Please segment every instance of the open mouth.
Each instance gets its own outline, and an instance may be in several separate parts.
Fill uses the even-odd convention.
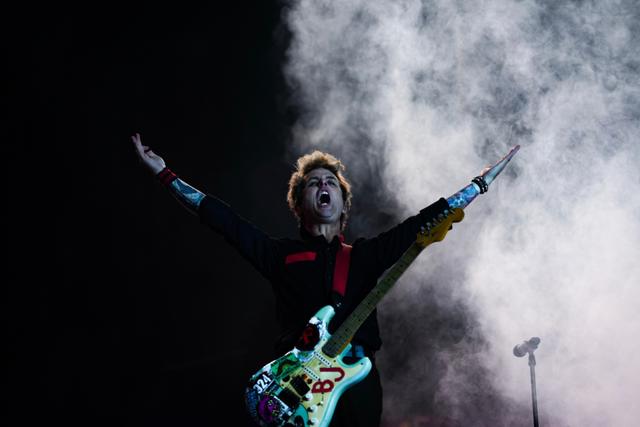
[[[328,206],[330,202],[330,196],[328,192],[327,191],[323,191],[321,192],[318,200],[321,207]]]

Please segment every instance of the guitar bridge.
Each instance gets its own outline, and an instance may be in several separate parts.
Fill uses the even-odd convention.
[[[288,388],[283,388],[277,396],[282,402],[290,408],[294,409],[300,404],[301,398]]]

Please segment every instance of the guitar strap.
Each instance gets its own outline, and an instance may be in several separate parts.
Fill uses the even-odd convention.
[[[342,243],[337,253],[333,279],[333,285],[332,287],[333,291],[344,297],[346,290],[346,285],[348,277],[350,262],[350,258],[352,246]]]

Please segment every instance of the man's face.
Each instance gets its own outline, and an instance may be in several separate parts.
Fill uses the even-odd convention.
[[[322,168],[311,170],[305,177],[305,182],[303,192],[303,199],[300,207],[302,219],[305,224],[326,224],[339,223],[344,206],[341,189],[337,177],[329,170]]]

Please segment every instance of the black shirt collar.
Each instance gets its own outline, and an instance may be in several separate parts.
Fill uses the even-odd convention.
[[[344,243],[344,235],[341,233],[332,240],[332,242],[327,242],[326,238],[322,235],[314,236],[309,233],[302,225],[299,229],[300,237],[301,235],[302,240],[316,244],[321,245],[333,244],[335,243],[337,244]]]

